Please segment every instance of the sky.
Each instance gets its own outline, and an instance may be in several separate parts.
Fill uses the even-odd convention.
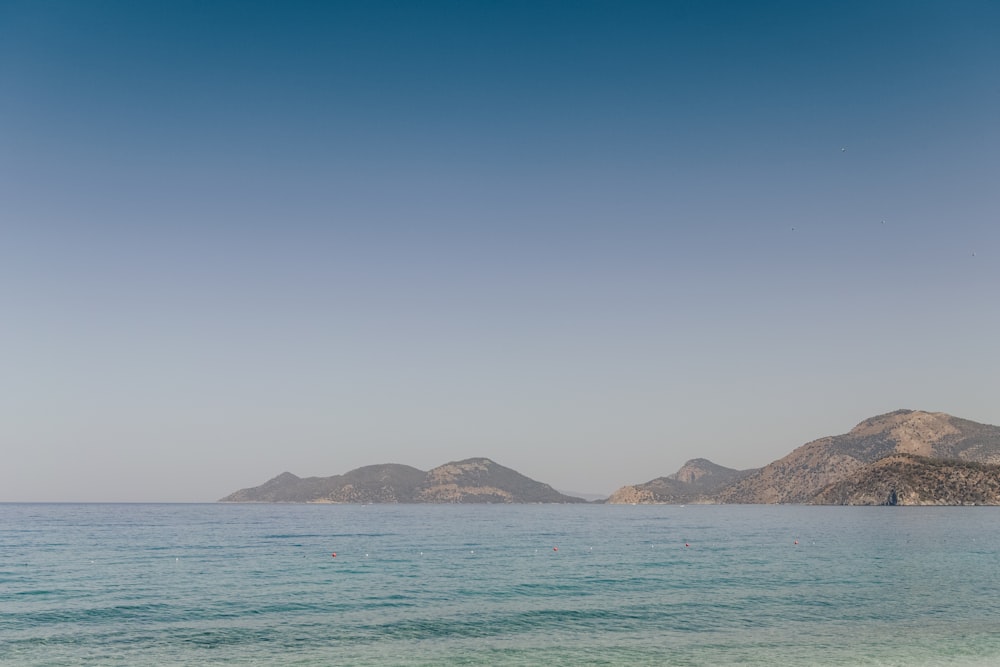
[[[401,463],[422,469],[481,455],[564,491],[604,494],[674,472],[693,457],[740,469],[765,465],[812,439],[846,432],[863,419],[901,408],[929,410],[1000,425],[1000,4],[989,1],[809,2],[520,0],[268,2],[0,0],[0,501],[210,502],[284,472],[325,477],[370,464]]]

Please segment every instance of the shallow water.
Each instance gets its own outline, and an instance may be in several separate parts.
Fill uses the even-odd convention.
[[[870,508],[778,506],[228,505],[0,504],[0,664],[23,665],[482,665],[982,665],[1000,664],[1000,508]]]

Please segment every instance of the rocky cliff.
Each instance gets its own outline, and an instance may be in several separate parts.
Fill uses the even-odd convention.
[[[475,458],[446,464],[426,472],[409,466],[394,464],[374,465],[356,469],[342,475],[302,478],[286,472],[259,486],[240,490],[222,498],[220,502],[416,503],[582,503],[583,499],[561,494],[548,485],[536,481],[485,458]]]

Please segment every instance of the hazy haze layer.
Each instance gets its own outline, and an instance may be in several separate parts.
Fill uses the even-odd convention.
[[[385,461],[427,469],[444,461],[484,456],[562,489],[601,493],[670,473],[696,455],[738,469],[762,466],[815,437],[844,432],[863,418],[901,408],[939,411],[990,424],[1000,423],[1000,315],[995,291],[1000,282],[1000,44],[998,3],[482,2],[11,2],[0,9],[0,501],[201,501],[266,479],[283,470],[322,477]]]

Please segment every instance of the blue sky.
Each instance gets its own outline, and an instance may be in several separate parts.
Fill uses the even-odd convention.
[[[1000,6],[991,2],[290,2],[0,2],[0,385],[0,500],[209,501],[287,470],[303,476],[337,474],[362,465],[395,461],[426,469],[451,460],[483,455],[562,489],[601,493],[670,473],[697,455],[737,469],[763,465],[814,438],[846,431],[863,418],[905,406],[1000,424],[1000,315],[995,291],[1000,282]]]

